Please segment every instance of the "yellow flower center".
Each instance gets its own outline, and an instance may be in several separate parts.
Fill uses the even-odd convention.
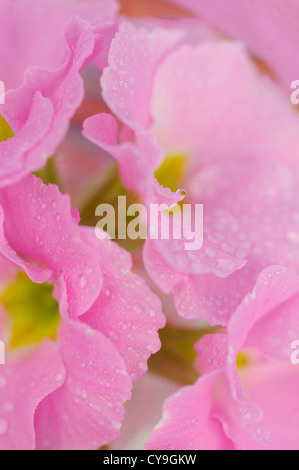
[[[46,283],[42,284],[33,283],[23,271],[17,277],[14,283],[6,288],[0,296],[0,301],[9,313],[13,320],[11,341],[10,346],[14,348],[33,343],[37,343],[46,337],[56,340],[57,332],[60,321],[60,317],[58,303],[53,297],[53,286]]]
[[[165,158],[162,164],[155,172],[155,176],[159,183],[166,188],[170,188],[173,191],[177,191],[180,187],[180,181],[182,181],[187,160],[186,156],[182,154],[176,155],[170,155]]]
[[[241,353],[238,353],[236,362],[237,366],[238,370],[239,369],[249,364],[249,358],[247,356],[244,352],[239,352]]]
[[[11,128],[5,119],[0,115],[0,142],[5,141],[10,138],[14,136],[14,134]]]

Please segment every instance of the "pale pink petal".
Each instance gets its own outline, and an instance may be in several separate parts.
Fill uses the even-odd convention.
[[[18,269],[14,263],[13,263],[9,260],[1,255],[0,256],[0,292],[10,283],[12,283],[16,276]],[[0,237],[1,239],[1,234]]]
[[[143,16],[134,18],[130,18],[130,22],[139,28],[144,28],[149,31],[152,31],[158,28],[167,29],[171,31],[175,30],[175,31],[179,30],[183,32],[185,42],[189,44],[198,44],[205,41],[209,41],[211,42],[219,40],[219,33],[217,32],[207,24],[198,18],[183,16],[182,15],[172,18],[161,16],[156,17],[156,16]]]
[[[250,286],[254,286],[255,278],[253,271],[252,266],[247,265],[241,270],[235,272],[226,278],[217,278],[214,274],[202,275],[190,275],[185,278],[183,282],[178,282],[172,290],[174,301],[177,311],[182,318],[187,319],[201,318],[206,320],[212,325],[226,325],[231,315],[247,293]]]
[[[31,265],[27,260],[19,256],[16,251],[12,248],[7,240],[4,228],[4,222],[5,216],[4,211],[2,205],[0,205],[0,250],[1,254],[7,261],[12,263],[16,266],[21,267],[34,282],[41,283],[47,282],[51,277],[51,271],[43,266],[35,265],[36,264]]]
[[[155,30],[150,34],[146,28],[138,28],[124,20],[120,25],[119,30],[112,42],[109,54],[108,66],[104,70],[101,82],[103,97],[110,108],[123,122],[135,132],[135,145],[130,141],[117,146],[117,124],[112,116],[103,115],[91,117],[85,121],[83,135],[113,155],[119,162],[121,176],[126,188],[134,190],[143,195],[143,201],[152,202],[167,200],[178,202],[181,198],[164,189],[158,184],[153,176],[153,170],[160,166],[164,156],[163,151],[157,144],[156,140],[147,130],[151,123],[150,108],[150,103],[152,91],[152,81],[159,64],[166,55],[182,40],[183,32],[177,31],[171,31],[161,28]]]
[[[164,401],[172,394],[176,392],[178,388],[177,384],[162,377],[153,374],[149,372],[137,382],[134,386],[131,400],[126,405],[126,412],[122,428],[122,432],[120,436],[117,440],[110,443],[109,448],[113,450],[145,450],[145,444],[151,433],[154,427],[160,418]]]
[[[62,195],[55,185],[45,185],[33,175],[29,175],[20,182],[0,190],[0,204],[3,220],[3,227],[0,240],[0,250],[3,255],[24,269],[34,282],[55,281],[55,293],[60,303],[60,310],[63,315],[77,316],[88,310],[97,297],[101,289],[102,279],[100,267],[94,255],[94,249],[83,239],[78,223],[77,214],[71,211],[70,200],[67,195]]]
[[[205,409],[209,414],[209,418],[221,424],[222,433],[235,449],[298,449],[298,437],[296,431],[299,420],[299,410],[296,397],[298,386],[298,374],[290,363],[292,350],[291,343],[299,334],[298,310],[299,300],[299,277],[297,273],[279,266],[272,266],[261,272],[252,292],[248,294],[229,320],[226,335],[221,333],[204,336],[195,346],[198,356],[196,364],[200,372],[205,373],[191,389],[195,389],[201,383],[213,379],[207,394],[204,398]],[[175,418],[179,417],[180,423],[188,423],[187,437],[192,427],[189,415],[195,424],[204,416],[200,406],[200,398],[194,400],[190,411],[189,406],[190,398],[186,393],[189,387],[180,391],[178,397],[174,396],[167,401],[164,407],[168,414],[160,429],[154,431],[150,441],[150,448],[160,448],[160,442],[167,448],[171,448],[171,442],[175,443],[174,449],[187,449],[184,433]],[[247,362],[241,367],[237,367],[237,357],[240,352],[244,352]],[[206,443],[193,448],[203,448],[224,449],[213,441],[212,448]],[[287,364],[271,363],[259,354],[260,352],[269,359],[283,361]],[[212,438],[217,439],[217,432],[212,431]]]
[[[160,450],[233,450],[233,443],[226,436],[218,419],[213,417],[212,413],[213,407],[213,389],[218,373],[215,372],[201,377],[194,385],[182,388],[165,402],[163,410],[163,415],[162,419],[154,430],[146,445],[147,449]]]
[[[147,239],[144,246],[143,253],[143,259],[145,267],[147,271],[155,281],[156,283],[163,292],[168,293],[172,291],[174,287],[178,288],[179,285],[183,284],[188,280],[188,276],[181,273],[175,269],[171,267],[171,265],[167,263],[161,255],[160,251],[158,251],[153,240]]]
[[[297,395],[298,387],[298,373],[295,366],[289,365],[273,364],[266,362],[262,362],[258,364],[254,363],[241,369],[239,373],[242,387],[251,402],[255,403],[262,414],[262,421],[264,429],[260,428],[259,433],[254,435],[244,425],[244,419],[240,413],[238,403],[233,400],[227,380],[224,375],[219,376],[215,398],[217,403],[214,414],[221,421],[227,436],[235,442],[237,448],[249,450],[287,450],[298,449],[298,434],[299,412]]]
[[[289,362],[291,351],[290,346],[292,342],[299,339],[299,288],[296,294],[288,300],[278,305],[271,311],[270,311],[254,325],[249,334],[246,341],[246,347],[254,347],[264,355],[272,360],[276,360],[285,362]],[[286,275],[282,281],[288,283],[291,282]]]
[[[188,221],[192,222],[193,216],[191,212],[191,221],[187,214],[182,214],[183,221],[180,232],[172,231],[167,239],[162,239],[163,233],[157,240],[153,240],[153,243],[164,259],[173,268],[183,274],[205,274],[212,273],[220,277],[226,277],[246,265],[246,257],[249,252],[250,244],[246,235],[236,218],[227,211],[223,210],[206,211],[204,206],[203,220],[196,220],[196,228],[198,236],[198,244],[201,238],[199,235],[202,226],[203,228],[203,238],[202,247],[197,245],[195,240],[191,233],[189,238],[187,233],[183,233],[184,226],[187,232]],[[226,250],[224,240],[230,240],[231,250]],[[188,243],[190,244],[189,249],[185,248]],[[192,242],[194,246],[190,246]]]
[[[267,448],[277,450],[298,450],[299,446],[298,426],[299,424],[299,406],[298,399],[299,379],[298,370],[290,364],[285,365],[269,364],[265,364],[258,367],[253,367],[244,371],[240,378],[242,386],[252,401],[258,405],[263,413],[263,426],[271,432],[271,440]],[[242,442],[237,441],[241,446]]]
[[[65,377],[65,368],[58,351],[57,344],[46,340],[38,349],[23,351],[23,357],[13,362],[9,362],[4,365],[0,365],[0,446],[2,450],[35,450],[35,438],[34,417],[37,408],[42,400],[61,386]]]
[[[50,70],[54,70],[61,66],[66,58],[68,51],[64,36],[65,25],[71,16],[77,15],[84,19],[88,20],[90,24],[94,26],[114,19],[118,9],[118,5],[115,0],[86,0],[82,2],[75,0],[25,0],[1,0],[0,5],[0,21],[1,39],[0,62],[0,75],[6,86],[6,90],[19,87],[22,83],[24,72],[28,66],[36,66]]]
[[[179,250],[172,256],[174,245],[172,241],[155,241],[156,249],[161,245],[159,251],[165,262],[177,271],[177,284],[172,287],[175,301],[179,314],[186,318],[202,317],[212,324],[225,325],[229,317],[244,297],[253,287],[261,270],[276,263],[298,271],[299,248],[298,239],[298,202],[299,198],[297,176],[292,168],[276,160],[259,160],[251,158],[247,160],[245,165],[242,159],[228,160],[224,166],[219,162],[205,167],[196,185],[192,195],[194,201],[199,200],[204,206],[204,246],[197,252],[186,252],[178,242]],[[237,224],[230,224],[227,216],[227,236],[222,222],[221,212],[230,214],[231,220],[237,220]],[[225,279],[217,279],[212,273],[223,276],[225,269],[228,275],[232,266],[231,274]],[[245,255],[247,265],[238,270],[234,271]],[[159,284],[160,278],[148,265],[148,271]],[[205,276],[191,276],[193,263],[193,274],[207,271]],[[189,272],[181,259],[190,260]],[[184,279],[179,278],[179,274],[190,274]],[[203,179],[208,176],[207,182]],[[228,235],[231,230],[232,236]]]
[[[102,113],[88,118],[84,121],[82,134],[88,139],[112,155],[118,161],[121,179],[126,189],[137,192],[141,197],[143,202],[147,204],[154,203],[160,204],[165,203],[171,206],[183,199],[182,193],[174,193],[160,185],[155,178],[153,174],[154,169],[163,159],[163,151],[156,145],[155,141],[145,136],[139,136],[138,139],[140,145],[140,149],[131,141],[127,141],[121,142],[121,132],[124,128],[121,129],[118,136],[117,122],[113,116],[109,114]]]
[[[140,129],[142,130],[150,124],[150,116],[149,109],[152,91],[152,81],[157,68],[162,59],[181,41],[183,35],[178,31],[169,31],[161,29],[156,29],[150,36],[145,29],[138,29],[128,22],[123,22],[120,26],[119,31],[112,43],[109,56],[109,67],[105,69],[101,81],[103,92],[103,97],[112,110],[123,122],[131,127],[135,130]]]
[[[58,341],[62,358],[66,371],[66,379],[63,385],[40,403],[35,415],[35,426],[38,449],[65,450],[94,450],[114,439],[119,435],[124,412],[122,405],[130,396],[131,382],[128,376],[122,359],[114,346],[104,335],[79,322],[63,322],[59,330]]]
[[[89,24],[78,18],[72,18],[68,24],[65,33],[69,49],[69,55],[64,65],[58,70],[52,72],[35,67],[27,68],[25,75],[24,83],[21,88],[9,91],[6,95],[5,104],[0,106],[0,113],[9,123],[15,135],[14,137],[0,143],[0,157],[1,161],[0,180],[0,186],[4,186],[22,178],[30,171],[39,169],[44,166],[46,161],[53,153],[66,134],[71,117],[79,106],[83,98],[83,83],[79,73],[85,62],[93,53],[95,42],[94,34]]]
[[[268,157],[298,160],[298,116],[287,95],[265,75],[261,74],[252,62],[243,44],[236,41],[211,41],[197,45],[185,44],[177,48],[165,57],[156,72],[152,86],[152,97],[150,108],[153,121],[152,131],[167,154],[182,154],[189,158],[187,168],[188,190],[193,182],[196,190],[200,183],[194,179],[194,169],[199,166],[214,159],[224,160],[234,158]]]
[[[196,0],[172,0],[172,2],[189,9],[200,16],[200,18],[218,27],[228,34],[246,42],[257,55],[266,61],[283,81],[287,88],[294,79],[299,68],[299,62],[297,50],[299,38],[298,28],[299,14],[299,8],[297,0],[286,0],[282,2],[278,0],[269,1],[265,0],[229,0],[225,1],[219,0]]]
[[[127,119],[120,104],[122,96],[126,97],[127,87],[119,82],[127,83],[117,70],[122,70],[119,64],[109,66],[105,73],[119,80],[115,90],[106,82],[111,94],[106,100],[120,119],[135,130],[134,138],[118,145],[116,121],[112,117],[94,118],[87,123],[87,135],[100,145],[106,138],[104,123],[110,131],[109,138],[110,151],[120,162],[122,179],[127,181],[129,186],[143,196],[150,194],[153,181],[149,175],[156,167],[147,157],[152,144],[156,138],[167,155],[184,154],[187,161],[186,170],[181,185],[186,188],[189,201],[204,204],[204,242],[201,250],[187,252],[183,246],[183,241],[159,240],[150,243],[163,259],[160,264],[169,265],[169,272],[177,271],[170,282],[179,313],[186,318],[204,318],[213,324],[224,324],[243,297],[253,286],[260,271],[269,265],[280,264],[298,270],[296,251],[298,246],[297,180],[294,170],[298,168],[298,116],[281,90],[255,67],[243,45],[237,42],[223,41],[181,45],[179,41],[160,61],[152,77],[152,91],[148,113],[153,119],[143,118],[132,108]],[[170,291],[161,269],[152,272],[148,271],[165,292]],[[124,41],[133,41],[134,33],[142,31],[131,26]],[[138,75],[138,88],[143,92],[146,101],[145,81]],[[122,46],[120,33],[113,43],[118,45],[117,54]],[[145,252],[145,263],[149,266],[152,261]],[[147,132],[150,130],[154,136],[151,144]],[[149,42],[151,33],[144,28],[141,37],[147,32]],[[280,163],[282,157],[289,166]],[[215,294],[218,302],[212,302]],[[216,277],[228,278],[220,281]]]
[[[228,349],[228,341],[227,335],[218,333],[219,334],[212,334],[204,335],[202,339],[197,342],[194,347],[198,355],[196,362],[197,368],[201,374],[205,374],[213,371],[214,370],[225,369],[226,364],[226,360]]]
[[[237,308],[230,321],[228,326],[228,330],[230,349],[230,360],[232,363],[234,357],[241,350],[249,347],[253,347],[270,357],[283,359],[289,362],[290,358],[290,342],[299,335],[298,312],[297,308],[299,296],[299,277],[296,272],[287,269],[279,266],[272,266],[261,272],[253,289],[245,298],[241,305]]]
[[[244,300],[232,316],[228,326],[228,344],[227,373],[232,395],[238,404],[243,424],[255,437],[263,445],[267,445],[271,437],[271,431],[264,425],[263,412],[255,402],[246,398],[246,394],[240,382],[236,362],[238,353],[244,349],[254,347],[256,351],[260,351],[266,356],[272,359],[279,359],[290,363],[291,350],[290,345],[299,333],[298,313],[296,308],[298,301],[299,277],[295,272],[279,266],[273,266],[262,271],[252,292]],[[255,333],[264,326],[263,335],[271,335],[259,343],[260,333]],[[292,302],[296,302],[290,310],[285,310]],[[277,345],[277,335],[280,339]],[[253,329],[253,336],[249,335]],[[290,337],[290,331],[294,336]]]
[[[133,381],[143,375],[147,369],[147,361],[149,357],[160,349],[160,342],[157,330],[163,327],[165,323],[165,319],[161,309],[161,303],[157,296],[151,292],[143,279],[131,271],[132,265],[131,255],[107,239],[94,243],[94,229],[85,229],[85,235],[94,245],[95,253],[99,252],[99,263],[101,267],[103,276],[103,286],[101,292],[96,301],[88,312],[80,318],[95,329],[100,331],[108,337],[115,346],[125,361],[127,369]]]

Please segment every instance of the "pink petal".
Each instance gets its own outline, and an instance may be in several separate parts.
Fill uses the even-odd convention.
[[[15,278],[18,270],[15,264],[14,264],[6,258],[1,255],[0,256],[0,291],[1,293],[3,287],[7,286],[9,283],[13,283],[13,281]]]
[[[120,26],[119,32],[116,36],[112,43],[109,56],[109,67],[105,69],[101,81],[104,99],[110,107],[114,113],[120,117],[122,121],[134,129],[147,127],[150,122],[149,106],[151,97],[153,77],[158,66],[161,61],[169,51],[175,47],[182,38],[182,33],[156,29],[150,36],[145,29],[138,29],[128,22],[123,22]]]
[[[95,329],[100,331],[108,337],[115,346],[125,361],[127,369],[133,381],[143,375],[147,369],[147,361],[149,357],[160,349],[160,341],[157,331],[165,325],[165,319],[161,309],[161,304],[157,296],[151,292],[142,278],[131,272],[132,264],[131,255],[107,239],[94,244],[95,250],[101,250],[101,256],[99,260],[103,275],[103,286],[101,292],[96,301],[87,313],[80,318]],[[86,229],[86,236],[93,241],[94,235],[93,230]]]
[[[251,293],[247,295],[232,317],[228,327],[231,361],[237,352],[247,347],[253,347],[259,350],[268,356],[273,354],[273,358],[279,358],[288,362],[290,361],[290,342],[299,335],[298,312],[297,306],[299,301],[299,276],[295,272],[279,266],[272,266],[262,271]],[[277,337],[278,343],[275,340]]]
[[[228,437],[233,440],[238,448],[249,450],[285,450],[298,449],[298,425],[299,419],[298,396],[298,373],[295,367],[289,364],[285,365],[262,362],[258,364],[254,364],[242,368],[240,372],[240,380],[244,391],[252,403],[256,405],[263,415],[262,423],[267,432],[262,429],[257,437],[250,433],[244,425],[244,420],[240,414],[238,405],[233,399],[226,379],[222,376],[218,383],[217,408],[215,415],[222,423]]]
[[[204,275],[190,275],[182,282],[177,283],[172,290],[174,301],[177,311],[182,318],[189,319],[201,318],[207,321],[212,325],[219,325],[226,326],[230,317],[248,291],[248,285],[254,285],[255,278],[252,273],[252,267],[246,266],[241,270],[237,271],[226,278],[218,278],[212,274]]]
[[[174,287],[178,288],[179,285],[189,278],[175,269],[171,267],[171,265],[167,263],[161,255],[156,246],[153,240],[147,239],[144,246],[143,253],[143,259],[145,267],[147,271],[155,281],[156,283],[163,292],[168,293],[172,291]]]
[[[200,182],[194,172],[196,167],[202,169],[202,164],[215,159],[224,161],[233,158],[265,157],[289,159],[298,157],[298,116],[287,95],[266,76],[257,70],[243,44],[237,41],[217,41],[193,45],[185,44],[178,47],[164,58],[156,72],[152,86],[152,96],[150,107],[153,122],[152,131],[167,154],[183,154],[190,158],[187,170],[188,194],[192,183],[198,192],[201,183],[213,183],[212,175],[206,174]]]
[[[263,413],[263,424],[266,429],[270,430],[272,437],[269,449],[285,450],[298,449],[299,445],[298,429],[299,421],[299,408],[298,399],[299,379],[298,372],[295,367],[289,364],[285,365],[281,365],[271,364],[262,366],[258,369],[254,368],[244,371],[244,377],[241,377],[242,386],[249,396],[251,400],[259,406]]]
[[[57,346],[54,342],[46,341],[36,350],[27,352],[24,350],[22,359],[13,362],[9,362],[4,365],[0,365],[0,444],[1,450],[33,450],[35,447],[35,440],[34,417],[37,408],[43,399],[62,385],[65,375],[65,369],[60,357]]]
[[[59,343],[60,351],[66,370],[66,381],[61,387],[42,401],[37,410],[35,417],[35,426],[38,449],[67,450],[95,450],[118,436],[124,412],[122,405],[130,396],[131,382],[128,377],[123,361],[114,346],[104,335],[79,322],[63,322],[59,331]]]
[[[80,104],[83,98],[83,83],[79,73],[85,62],[92,55],[94,48],[94,36],[91,28],[85,21],[73,17],[68,24],[65,34],[69,49],[69,55],[64,65],[59,69],[52,72],[34,67],[26,69],[24,85],[20,88],[6,93],[6,103],[0,106],[0,113],[8,121],[16,136],[0,143],[0,157],[2,162],[0,173],[0,186],[4,186],[22,178],[30,171],[40,169],[45,163],[47,158],[51,157],[57,146],[63,139],[67,131],[70,119]]]
[[[108,21],[113,20],[117,12],[118,6],[114,0],[86,0],[82,3],[75,0],[43,0],[42,4],[39,0],[2,0],[0,6],[0,28],[1,32],[0,75],[6,86],[6,90],[19,87],[22,83],[24,72],[28,66],[35,66],[50,70],[54,70],[62,66],[68,52],[64,36],[65,25],[71,16],[76,15],[89,21],[93,26]]]
[[[186,445],[186,440],[194,430],[192,424],[196,423],[208,414],[208,419],[221,424],[220,428],[232,448],[245,449],[294,449],[298,447],[298,437],[296,431],[299,420],[299,410],[296,397],[298,386],[298,374],[290,363],[291,351],[291,342],[299,336],[298,308],[299,302],[299,277],[297,273],[279,266],[272,266],[261,272],[254,288],[232,315],[227,327],[228,335],[220,334],[206,335],[194,346],[198,354],[197,367],[203,375],[194,386],[185,388],[168,400],[164,407],[167,419],[161,422],[162,427],[154,431],[149,442],[150,448],[199,449],[205,448],[224,449],[226,444],[217,442],[218,436],[217,428],[211,430],[211,436],[205,432],[209,428],[206,424],[203,433],[211,440],[203,443],[195,443],[195,436]],[[237,355],[248,348],[252,348],[246,353],[249,363],[237,369]],[[203,398],[192,395],[204,383],[209,383],[209,388]],[[287,364],[270,363],[259,355],[259,351],[270,359],[283,361]],[[181,423],[187,423],[185,433]]]
[[[227,335],[218,333],[219,334],[212,334],[204,335],[202,339],[197,342],[194,347],[198,355],[196,363],[197,369],[201,372],[199,373],[205,374],[214,371],[214,370],[225,369],[226,364],[226,360],[228,349],[228,341]]]
[[[186,318],[206,318],[210,323],[224,325],[242,298],[253,286],[260,271],[269,265],[280,264],[298,270],[297,256],[293,255],[297,248],[297,203],[298,197],[296,173],[298,166],[298,117],[281,90],[255,68],[243,45],[236,42],[223,41],[181,45],[179,41],[162,57],[152,77],[152,92],[148,112],[154,119],[143,118],[132,108],[128,119],[118,104],[126,90],[115,77],[123,81],[119,64],[109,66],[106,73],[114,77],[118,84],[115,89],[106,82],[111,93],[106,100],[118,117],[135,130],[134,147],[131,141],[118,144],[116,123],[112,117],[95,117],[87,123],[87,136],[100,145],[107,137],[104,131],[110,129],[108,150],[119,160],[123,180],[149,202],[148,194],[153,194],[151,174],[156,167],[145,155],[157,155],[156,164],[163,155],[156,150],[150,152],[151,145],[157,138],[166,154],[184,153],[188,158],[188,166],[183,184],[187,188],[189,201],[204,203],[204,243],[202,249],[188,254],[179,241],[154,241],[146,244],[148,252],[160,252],[161,261],[148,259],[145,251],[145,262],[154,280],[167,292],[171,289],[158,264],[166,266],[179,314]],[[144,102],[148,103],[143,78],[138,76],[138,88],[144,92]],[[126,41],[134,41],[135,27],[128,28]],[[121,32],[114,42],[120,47]],[[184,96],[184,100],[178,100],[177,96]],[[219,281],[215,276],[227,278]],[[119,100],[113,99],[114,91]],[[150,143],[148,131],[153,138]]]
[[[143,136],[139,136],[140,150],[130,141],[118,143],[120,136],[117,135],[117,123],[114,117],[109,114],[102,113],[88,118],[84,121],[82,134],[89,140],[112,155],[118,161],[121,179],[126,189],[136,192],[142,196],[142,201],[148,204],[153,203],[173,205],[183,199],[182,195],[172,192],[167,188],[163,188],[154,177],[153,171],[163,159],[163,152],[157,145],[154,140],[149,137]]]
[[[105,115],[93,116],[85,121],[83,135],[111,154],[119,161],[121,176],[126,188],[143,193],[143,200],[149,202],[159,202],[166,199],[175,203],[182,199],[178,196],[167,191],[158,184],[153,176],[153,170],[160,166],[163,156],[163,151],[158,147],[155,139],[145,131],[151,122],[150,107],[153,78],[160,61],[181,41],[183,33],[160,28],[154,31],[149,35],[147,29],[137,28],[128,22],[122,22],[118,32],[112,42],[109,54],[109,66],[104,70],[101,82],[104,99],[114,113],[129,127],[134,130],[137,144],[142,156],[134,145],[130,142],[126,142],[122,145],[117,146],[117,125],[113,117]],[[141,191],[148,187],[148,192]]]
[[[110,444],[109,448],[113,450],[145,450],[145,443],[149,437],[151,432],[161,415],[163,403],[171,394],[177,391],[178,385],[162,377],[154,375],[149,372],[136,383],[134,387],[131,400],[126,405],[126,412],[122,428],[122,432],[118,439]]]
[[[225,2],[221,0],[216,0],[212,2],[208,0],[172,0],[172,2],[189,9],[200,16],[200,18],[218,27],[230,35],[241,39],[247,43],[251,49],[271,66],[288,88],[290,84],[296,77],[296,73],[299,68],[299,61],[297,51],[298,39],[298,25],[299,9],[297,0],[287,0],[283,3],[278,0],[274,0],[270,2],[263,0],[254,0],[249,2],[246,0],[229,0]]]
[[[260,271],[268,266],[278,264],[298,271],[299,247],[298,240],[298,203],[299,197],[296,170],[276,160],[253,159],[247,160],[245,165],[242,159],[227,160],[225,165],[220,163],[209,166],[203,172],[203,177],[209,169],[214,178],[206,186],[198,181],[199,194],[193,194],[194,200],[198,199],[204,206],[204,246],[197,252],[188,253],[178,244],[177,254],[173,250],[175,245],[170,241],[155,241],[156,249],[164,260],[177,274],[177,283],[172,289],[179,314],[187,318],[195,318],[199,316],[206,319],[212,324],[225,325],[229,317],[245,295],[252,289]],[[238,270],[236,262],[241,262],[246,255],[247,265]],[[158,284],[161,280],[149,266],[149,272]],[[212,274],[223,277],[225,271],[229,276],[225,279],[216,279]],[[191,274],[200,273],[201,268],[204,276],[196,276]],[[189,274],[183,281],[179,274]],[[237,220],[237,224],[229,224],[228,220]],[[189,266],[181,260],[187,260],[191,257]],[[230,215],[225,218],[221,217],[221,213]],[[228,221],[223,226],[220,220]],[[232,231],[232,236],[228,236],[228,231]]]
[[[160,450],[232,450],[233,446],[231,441],[227,438],[218,419],[214,418],[211,413],[213,405],[212,393],[217,373],[211,373],[200,378],[194,385],[183,388],[164,403],[164,416],[153,432],[149,440],[146,445],[147,449]]]
[[[55,292],[60,302],[60,308],[63,315],[77,316],[88,310],[97,297],[101,289],[102,281],[102,274],[94,253],[93,247],[86,243],[82,237],[78,222],[72,215],[69,196],[60,194],[56,185],[45,185],[34,175],[30,175],[18,183],[0,190],[0,205],[3,215],[3,230],[0,240],[0,250],[2,255],[24,269],[34,282],[55,281]]]
[[[203,226],[203,242],[202,247],[186,251],[185,244],[191,241],[184,236],[182,229],[178,235],[181,239],[174,239],[171,234],[168,240],[163,239],[153,240],[153,243],[164,259],[173,268],[183,274],[203,274],[212,273],[220,277],[226,277],[246,265],[246,255],[248,254],[250,245],[246,236],[236,218],[226,211],[214,210],[203,214],[203,221],[198,221],[197,230],[200,231],[201,223]],[[232,248],[229,252],[223,248],[225,239],[230,241]]]
[[[236,362],[237,356],[240,351],[249,347],[253,347],[272,359],[280,359],[289,363],[291,354],[290,346],[292,339],[296,339],[299,332],[297,308],[298,302],[299,277],[295,272],[279,266],[273,266],[262,271],[252,292],[247,296],[231,318],[228,327],[228,344],[227,373],[232,395],[238,404],[243,424],[254,436],[261,445],[268,445],[271,438],[271,431],[265,425],[262,409],[251,399],[247,399],[240,383]],[[267,339],[263,338],[260,345],[261,334],[258,330],[264,326],[263,335],[271,335]],[[291,310],[285,310],[291,304]],[[290,331],[295,336],[290,338]],[[277,345],[277,336],[279,340]]]

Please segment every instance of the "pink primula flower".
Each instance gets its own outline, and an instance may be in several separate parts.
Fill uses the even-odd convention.
[[[37,1],[24,2],[18,0],[13,6],[5,0],[0,8],[1,21],[5,23],[3,34],[5,42],[1,49],[4,55],[1,63],[5,71],[0,75],[6,84],[5,104],[0,105],[0,114],[7,122],[15,135],[0,143],[0,157],[1,161],[0,178],[0,188],[23,177],[29,172],[42,168],[64,138],[69,126],[70,120],[81,103],[84,95],[83,81],[79,73],[85,65],[93,59],[106,63],[100,52],[107,48],[102,35],[108,28],[108,21],[113,21],[117,8],[115,2],[103,0],[99,3],[100,7],[93,16],[97,2],[89,1],[83,4],[72,0],[65,2],[47,2],[39,9]],[[23,40],[28,41],[28,28],[30,28],[31,40],[40,43],[43,39],[46,48],[38,51],[30,47],[28,54]],[[86,17],[100,22],[94,28],[85,20],[77,16],[69,17],[77,11]],[[10,32],[21,21],[20,38],[15,46],[15,39]],[[45,22],[54,31],[58,30],[53,43],[51,35],[47,35],[45,31],[41,32]],[[17,51],[13,62],[9,54],[12,40]],[[19,83],[24,72],[24,80],[21,86],[13,90],[9,88],[15,85],[17,78]],[[65,39],[61,36],[65,27]],[[33,20],[31,14],[35,20],[33,28],[31,26]]]
[[[297,394],[299,383],[298,371],[290,361],[292,350],[289,344],[299,336],[298,308],[299,304],[299,276],[294,272],[278,266],[273,266],[262,271],[252,292],[248,294],[230,318],[226,334],[205,335],[196,345],[198,356],[197,366],[202,375],[194,385],[183,388],[164,403],[164,418],[154,430],[147,444],[148,449],[250,449],[298,449],[299,441],[298,433],[299,409]]]
[[[1,48],[0,53],[0,75],[6,86],[6,90],[14,89],[19,87],[23,84],[24,73],[28,67],[32,66],[53,71],[61,67],[69,56],[69,46],[65,39],[65,27],[71,17],[76,16],[88,21],[93,27],[115,21],[118,8],[117,2],[113,0],[87,0],[83,2],[76,0],[28,0],[2,0],[0,7]]]
[[[299,114],[290,102],[289,87],[298,70],[298,5],[297,1],[233,0],[142,0],[138,1],[114,0],[2,0],[0,7],[0,78],[7,89],[0,110],[0,344],[5,346],[5,364],[0,366],[0,449],[97,449],[110,444],[111,449],[132,447],[173,450],[299,449],[298,373],[291,360],[293,342],[299,339],[299,132]],[[143,244],[124,241],[133,256],[104,234],[98,239],[93,228],[96,205],[109,202],[114,210],[119,194],[146,205],[166,203],[170,207],[203,204],[203,244],[190,251],[184,246],[200,223],[189,215],[190,228],[167,238],[148,238]],[[169,321],[163,333],[162,351],[148,364],[149,358],[161,348],[158,332],[165,324],[161,300]],[[149,227],[149,236],[160,227],[164,208],[160,209],[158,227]]]
[[[101,81],[105,101],[124,125],[117,139],[117,123],[112,115],[100,114],[85,120],[83,134],[109,152],[118,160],[122,179],[126,187],[138,192],[145,203],[166,202],[173,205],[184,197],[163,187],[154,179],[154,172],[171,158],[181,158],[183,167],[177,184],[187,192],[186,202],[204,204],[203,247],[199,250],[185,251],[183,240],[147,240],[144,250],[144,262],[149,273],[164,292],[172,292],[178,313],[185,318],[205,318],[209,323],[225,325],[233,311],[246,293],[254,284],[260,271],[270,265],[279,264],[298,270],[298,245],[296,236],[298,224],[298,132],[299,118],[285,95],[272,80],[256,68],[243,44],[237,41],[221,41],[198,22],[197,27],[202,33],[197,40],[176,22],[167,28],[158,25],[154,30],[152,20],[147,27],[145,19],[141,28],[124,20],[112,43],[109,55],[109,65],[104,71]]]
[[[163,327],[164,321],[159,300],[149,289],[141,278],[131,272],[132,265],[130,255],[107,238],[101,241],[96,239],[92,228],[78,226],[78,213],[71,210],[69,196],[61,195],[55,185],[45,186],[36,176],[30,175],[23,180],[0,190],[1,224],[0,250],[1,256],[1,282],[4,308],[1,312],[1,338],[6,344],[7,362],[0,370],[0,391],[2,407],[0,411],[0,445],[2,449],[32,449],[36,447],[42,449],[95,449],[117,437],[123,416],[122,404],[130,397],[131,382],[136,380],[145,373],[149,356],[161,347],[156,329]],[[53,296],[62,317],[57,332],[57,342],[46,338],[42,342],[28,341],[34,345],[11,348],[12,341],[16,341],[14,331],[21,319],[13,315],[14,323],[9,314],[19,308],[14,299],[7,300],[7,291],[21,271],[26,273],[27,284],[38,287],[42,283],[54,284]],[[43,309],[48,311],[49,297],[46,303],[35,304],[34,308],[40,310],[41,321],[33,324],[33,329],[44,322]],[[21,298],[21,305],[25,308],[27,303]],[[18,281],[14,288],[21,292]],[[38,289],[32,297],[39,298]],[[29,332],[23,329],[23,335]]]
[[[298,46],[299,34],[298,30],[299,16],[299,6],[297,0],[286,0],[282,2],[275,0],[270,1],[264,0],[228,0],[224,2],[220,0],[171,0],[172,3],[179,5],[196,14],[202,19],[215,26],[231,36],[242,40],[248,44],[253,51],[271,67],[288,89],[292,80],[296,79],[299,67]]]

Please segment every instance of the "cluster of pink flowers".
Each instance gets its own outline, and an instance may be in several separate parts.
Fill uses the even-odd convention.
[[[299,113],[290,100],[290,83],[299,77],[299,10],[298,1],[218,0],[127,1],[105,0],[1,0],[0,5],[0,79],[5,85],[5,103],[0,105],[0,339],[5,345],[5,364],[0,365],[0,449],[97,449],[108,444],[112,448],[184,449],[299,449],[299,369],[291,361],[291,343],[299,338]],[[120,189],[147,207],[165,202],[171,206],[183,200],[204,206],[203,245],[199,250],[185,251],[182,239],[147,239],[144,244],[121,244],[106,237],[96,239],[92,215],[102,198],[116,197]],[[194,333],[187,345],[197,353],[186,361],[196,379],[187,381],[174,365],[171,379],[168,375],[180,347],[176,340],[167,363],[163,354],[173,330],[179,334]],[[158,331],[166,326],[161,346]],[[148,360],[153,354],[153,366],[148,368]]]

